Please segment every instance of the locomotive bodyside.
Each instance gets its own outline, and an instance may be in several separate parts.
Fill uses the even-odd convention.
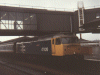
[[[16,49],[17,53],[31,54],[38,55],[51,55],[51,41],[49,40],[46,41],[37,41],[33,42],[35,41],[27,42],[21,42],[16,44],[16,48],[17,50]]]

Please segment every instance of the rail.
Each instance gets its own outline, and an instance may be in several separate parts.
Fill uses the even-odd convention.
[[[45,73],[42,73],[29,68],[27,67],[17,65],[19,64],[15,64],[8,62],[0,61],[0,64],[7,67],[8,68],[9,68],[22,73],[26,75],[31,75],[38,74],[39,75],[40,74],[45,75]]]

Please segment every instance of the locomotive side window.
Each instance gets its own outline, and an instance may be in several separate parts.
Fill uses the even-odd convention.
[[[54,44],[54,38],[52,41],[52,44]]]
[[[56,45],[62,44],[61,43],[61,42],[60,38],[57,38],[56,41]]]
[[[74,43],[78,43],[78,41],[79,43],[78,38],[74,37],[64,37],[66,38],[62,38],[62,42],[63,44]]]

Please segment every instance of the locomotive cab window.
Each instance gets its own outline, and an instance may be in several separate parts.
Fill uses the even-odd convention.
[[[62,38],[62,44],[66,44],[73,43],[78,43],[79,42],[77,37],[66,37]]]
[[[54,44],[54,38],[52,41],[52,44]]]
[[[56,40],[56,45],[60,45],[61,44],[61,40],[62,39],[58,38]]]

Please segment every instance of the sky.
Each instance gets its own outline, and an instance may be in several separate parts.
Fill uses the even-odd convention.
[[[25,5],[36,6],[49,7],[62,8],[67,8],[69,9],[72,8],[70,9],[77,8],[77,2],[79,1],[83,1],[84,3],[85,8],[86,7],[93,6],[100,5],[100,0],[0,0],[0,3],[4,3],[13,4]]]
[[[59,9],[57,8],[63,8],[64,9],[65,7],[66,11],[68,11],[72,10],[72,11],[76,9],[77,9],[77,2],[79,1],[83,1],[84,3],[85,10],[87,8],[91,8],[92,7],[93,8],[95,6],[100,6],[100,0],[0,0],[0,5],[4,4],[7,5],[12,4],[13,5],[17,4],[21,6],[22,5],[28,5],[26,6],[30,5],[28,6],[39,7],[37,6],[41,7],[39,6],[44,7],[51,7]],[[88,40],[99,40],[100,38],[99,39],[100,35],[100,34],[84,33],[86,34],[82,34],[82,38]],[[10,36],[6,37],[4,36],[0,36],[0,41],[3,41],[11,39],[16,38],[15,36]],[[79,34],[76,35],[79,37]]]

